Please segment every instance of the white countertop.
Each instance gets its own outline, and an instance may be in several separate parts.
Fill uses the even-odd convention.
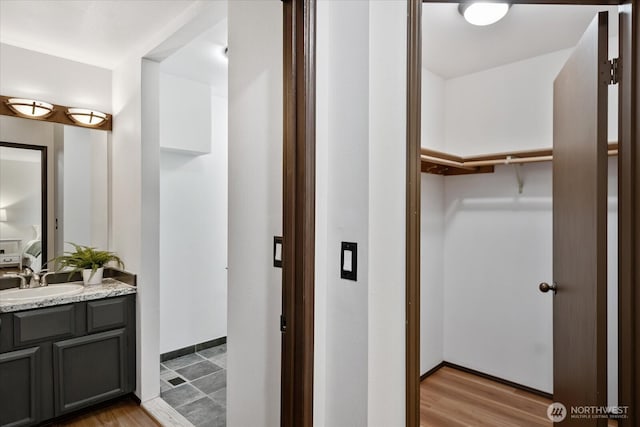
[[[83,292],[75,294],[41,298],[23,301],[0,302],[0,313],[14,312],[38,308],[68,304],[79,302],[132,294],[137,292],[136,286],[132,286],[111,278],[106,278],[101,285],[85,286]],[[83,282],[73,282],[81,284]],[[54,284],[49,286],[56,286]]]

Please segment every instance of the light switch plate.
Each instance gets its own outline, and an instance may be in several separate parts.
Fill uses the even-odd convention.
[[[273,251],[273,266],[278,268],[282,268],[282,258],[283,244],[283,240],[282,236],[274,236]]]
[[[357,243],[351,242],[341,242],[341,257],[340,264],[341,278],[348,280],[357,281]]]

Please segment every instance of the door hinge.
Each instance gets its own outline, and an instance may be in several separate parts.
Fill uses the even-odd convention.
[[[613,58],[613,59],[609,61],[610,73],[609,85],[619,84],[619,75],[620,69],[619,58]]]
[[[280,331],[282,332],[286,332],[286,319],[284,315],[281,315],[280,318]]]

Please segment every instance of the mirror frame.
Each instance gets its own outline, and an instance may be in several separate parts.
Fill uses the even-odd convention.
[[[48,172],[47,165],[47,147],[43,146],[17,143],[0,141],[0,147],[2,147],[35,150],[40,151],[41,157],[41,225],[42,269],[48,260],[48,255],[47,250],[48,246],[48,230],[47,203],[48,199],[47,184],[47,176]]]

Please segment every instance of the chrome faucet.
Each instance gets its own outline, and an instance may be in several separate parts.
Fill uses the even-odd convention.
[[[40,275],[37,273],[31,268],[27,266],[24,269],[23,275],[27,278],[29,279],[29,288],[39,287],[40,285]]]
[[[40,283],[40,285],[41,287],[48,286],[48,277],[51,275],[55,274],[55,272],[50,272],[45,269],[46,270],[41,270]],[[47,272],[43,274],[42,275],[43,272]]]
[[[9,278],[19,278],[20,282],[19,289],[25,289],[29,288],[26,275],[19,273],[9,273],[11,274],[6,274],[2,277]]]
[[[23,273],[17,273],[7,274],[3,277],[12,278],[19,278],[21,282],[20,283],[19,289],[24,289],[48,286],[48,282],[47,278],[51,275],[55,274],[55,272],[48,272],[48,270],[44,269],[37,273],[29,267],[25,267]]]
[[[43,269],[38,272],[35,271],[29,267],[25,267],[23,274],[18,274],[19,277],[23,277],[26,283],[28,279],[28,286],[25,286],[25,288],[33,288],[45,286],[48,286],[47,277],[55,273],[47,271],[47,269]]]

